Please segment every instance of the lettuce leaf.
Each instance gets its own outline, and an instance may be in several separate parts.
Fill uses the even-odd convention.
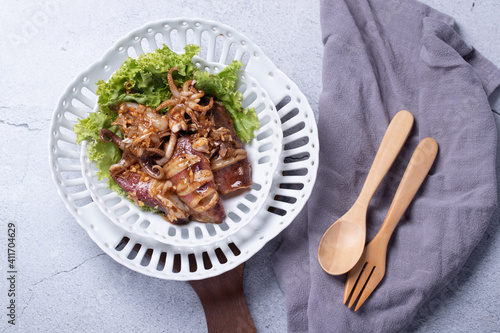
[[[242,94],[236,89],[237,77],[238,71],[242,68],[242,63],[238,61],[233,61],[218,74],[210,74],[207,72],[197,71],[193,74],[196,81],[196,88],[204,91],[206,95],[213,96],[224,105],[230,114],[234,121],[235,131],[243,142],[249,142],[254,136],[254,131],[258,129],[259,123],[255,110],[253,108],[243,109],[242,104]]]
[[[84,140],[88,141],[87,149],[89,158],[91,161],[95,163],[98,170],[97,175],[99,180],[107,179],[109,184],[110,189],[114,190],[121,194],[122,191],[118,185],[111,177],[109,170],[110,166],[118,162],[121,158],[122,152],[116,145],[110,142],[105,142],[100,139],[99,134],[99,130],[106,127],[121,137],[122,135],[117,126],[110,125],[117,115],[100,111],[96,112],[90,113],[88,117],[80,120],[75,124],[73,129],[77,137],[77,144]]]
[[[170,98],[171,94],[168,84],[167,76],[170,68],[176,67],[180,70],[173,72],[174,83],[178,86],[182,85],[186,80],[196,79],[196,88],[204,91],[206,96],[211,96],[222,103],[233,118],[236,132],[243,142],[249,142],[254,136],[254,131],[258,129],[259,125],[255,110],[251,108],[246,110],[241,106],[242,95],[236,88],[238,73],[242,66],[241,62],[235,60],[218,74],[211,74],[198,69],[191,59],[200,51],[200,47],[196,45],[188,45],[184,48],[185,52],[181,54],[176,54],[165,45],[151,53],[142,54],[136,59],[128,57],[118,70],[112,75],[108,81],[101,80],[97,81],[97,90],[99,111],[91,113],[87,118],[78,120],[74,127],[74,131],[77,135],[77,144],[84,140],[88,141],[87,148],[90,160],[97,165],[99,180],[108,179],[109,187],[119,193],[124,193],[110,176],[109,167],[113,164],[118,163],[121,158],[121,150],[112,143],[103,142],[99,136],[99,130],[105,127],[122,136],[117,126],[110,125],[117,117],[115,106],[123,102],[134,102],[155,108],[162,102]]]
[[[101,111],[110,112],[115,105],[122,102],[135,102],[146,105],[151,108],[155,108],[162,102],[170,98],[171,94],[168,84],[167,76],[170,68],[176,67],[180,70],[173,73],[174,81],[179,85],[193,76],[193,71],[197,69],[191,61],[194,55],[198,53],[200,49],[198,45],[186,45],[184,54],[177,54],[164,45],[161,49],[157,49],[155,52],[142,54],[136,59],[129,57],[107,82],[99,80],[97,85],[98,104]]]

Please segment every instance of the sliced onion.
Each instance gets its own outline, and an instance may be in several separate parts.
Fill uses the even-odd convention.
[[[162,156],[162,157],[165,156],[165,151],[158,148],[146,148],[146,152],[147,150],[148,152]]]
[[[211,167],[212,171],[216,171],[244,159],[247,157],[247,152],[243,149],[236,149],[234,154],[232,156],[223,158],[221,157],[220,156],[211,161]]]
[[[177,141],[177,135],[176,133],[172,133],[170,137],[169,141],[165,149],[163,158],[160,159],[156,161],[157,164],[161,166],[165,165],[171,158],[173,154]]]

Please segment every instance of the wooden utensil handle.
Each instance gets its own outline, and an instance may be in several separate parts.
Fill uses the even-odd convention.
[[[243,291],[243,275],[244,263],[232,270],[217,276],[206,279],[190,281],[190,284],[197,294],[203,306],[207,323],[208,332],[213,333],[236,332],[248,333],[257,332],[246,303]]]
[[[358,203],[367,207],[376,190],[392,165],[407,139],[413,125],[414,118],[410,112],[405,110],[400,110],[391,121],[385,133],[368,174],[357,201]]]
[[[388,242],[395,228],[399,222],[402,216],[407,209],[427,175],[437,155],[438,149],[438,143],[432,138],[424,138],[419,144],[415,150],[409,162],[392,202],[382,226],[377,236],[382,233]]]

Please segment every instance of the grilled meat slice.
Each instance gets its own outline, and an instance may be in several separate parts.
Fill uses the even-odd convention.
[[[209,112],[209,116],[213,117],[215,129],[211,134],[215,141],[219,141],[219,149],[217,154],[211,158],[211,164],[217,189],[222,196],[228,193],[244,188],[248,188],[252,183],[252,172],[250,163],[248,159],[242,142],[234,130],[234,124],[233,120],[223,105],[219,102],[215,102]]]
[[[205,153],[197,151],[193,148],[193,138],[188,136],[182,136],[178,141],[171,160],[164,167],[166,178],[170,180],[175,188],[178,196],[189,207],[189,211],[194,219],[201,222],[221,223],[225,216],[225,211],[214,180],[213,174],[210,167],[210,162]]]
[[[239,189],[248,187],[252,184],[251,167],[243,144],[235,132],[232,118],[221,103],[213,102],[213,104],[192,112],[194,119],[187,132],[173,134],[168,131],[165,118],[145,106],[132,103],[122,103],[119,109],[119,116],[115,124],[120,126],[120,130],[126,134],[123,140],[110,131],[102,129],[99,136],[105,141],[112,141],[123,150],[123,157],[121,161],[110,168],[111,176],[137,204],[153,207],[163,212],[166,220],[176,224],[188,223],[190,217],[201,222],[221,223],[225,216],[225,211],[222,203],[221,196]],[[166,142],[169,134],[171,138]]]
[[[111,173],[113,178],[122,189],[126,192],[129,197],[136,202],[139,206],[146,205],[162,211],[166,220],[174,224],[185,224],[189,222],[189,209],[177,196],[174,192],[168,189],[167,180],[161,182],[150,178],[146,176],[140,171],[140,167],[133,165],[119,173]]]

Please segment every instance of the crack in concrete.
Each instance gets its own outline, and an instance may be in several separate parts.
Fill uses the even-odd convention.
[[[35,297],[33,293],[31,292],[32,290],[33,289],[29,288],[30,293],[29,294],[29,298],[25,304],[22,308],[18,316],[17,317],[18,319],[22,317],[25,310],[31,302]]]
[[[4,124],[9,126],[26,128],[27,129],[30,131],[38,132],[42,130],[39,128],[31,128],[29,124],[27,123],[15,123],[9,122],[5,120],[0,120],[0,124]]]
[[[36,286],[42,283],[50,280],[62,274],[70,273],[76,270],[88,262],[95,259],[106,255],[106,253],[102,253],[86,259],[80,263],[73,267],[67,270],[62,270],[55,273],[38,281],[31,284],[31,287],[28,288],[28,292],[29,298],[16,317],[16,323],[22,317],[27,307],[28,307],[35,297],[33,292]],[[9,328],[10,327],[5,327],[4,332]]]
[[[77,265],[73,267],[68,270],[62,270],[55,273],[38,281],[31,284],[32,288],[46,281],[50,280],[59,275],[69,273],[77,269],[86,263],[99,257],[106,255],[105,253],[101,253],[99,254],[94,256],[86,259]],[[32,290],[31,287],[30,290]]]

